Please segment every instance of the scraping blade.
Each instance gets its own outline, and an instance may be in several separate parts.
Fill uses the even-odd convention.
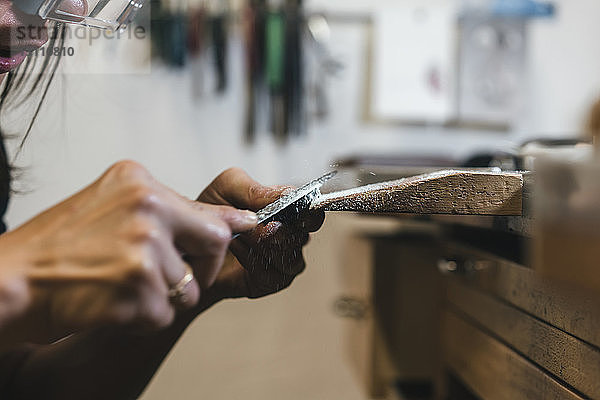
[[[258,224],[268,222],[275,216],[293,205],[298,208],[309,207],[311,202],[320,194],[319,189],[324,183],[336,175],[337,171],[333,171],[315,179],[301,187],[283,194],[280,198],[257,212],[258,220]]]

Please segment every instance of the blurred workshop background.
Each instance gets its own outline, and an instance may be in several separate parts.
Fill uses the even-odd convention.
[[[300,184],[334,167],[341,160],[377,159],[398,164],[427,160],[438,165],[467,165],[493,159],[501,166],[530,139],[584,139],[588,111],[600,93],[599,2],[595,0],[536,2],[528,0],[229,0],[150,0],[132,33],[121,38],[73,34],[66,44],[74,50],[65,56],[36,125],[21,152],[19,136],[8,143],[22,173],[17,184],[21,192],[13,199],[7,218],[12,228],[87,184],[118,159],[134,159],[145,165],[159,180],[192,198],[221,171],[232,166],[242,167],[259,181],[270,184]],[[230,301],[210,310],[196,322],[156,376],[143,399],[346,399],[366,399],[367,393],[351,367],[343,341],[344,323],[332,310],[341,288],[340,247],[328,221],[307,249],[308,270],[287,293],[258,301]],[[394,221],[375,220],[378,229],[393,228]],[[25,118],[7,121],[17,129]]]

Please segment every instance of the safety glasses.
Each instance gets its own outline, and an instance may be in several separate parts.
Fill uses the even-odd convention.
[[[14,0],[13,3],[22,11],[31,15],[36,15],[42,18],[66,23],[75,24],[102,29],[106,29],[117,32],[125,30],[128,25],[132,22],[137,12],[144,5],[144,0],[26,0]]]

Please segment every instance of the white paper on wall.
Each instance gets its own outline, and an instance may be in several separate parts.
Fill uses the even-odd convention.
[[[433,123],[443,123],[453,118],[455,112],[454,61],[456,30],[456,7],[453,1],[440,1],[402,0],[391,6],[381,7],[374,12],[374,25],[372,71],[372,94],[371,113],[375,119],[418,121]]]
[[[459,41],[458,80],[458,116],[461,121],[489,124],[508,125],[512,124],[518,116],[521,109],[525,83],[525,61],[527,50],[526,20],[518,18],[495,18],[475,15],[462,18]]]

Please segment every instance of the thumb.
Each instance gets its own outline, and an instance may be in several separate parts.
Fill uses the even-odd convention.
[[[274,185],[276,186],[267,186],[257,185],[249,197],[249,208],[257,211],[265,207],[280,198],[284,193],[294,189],[290,186]]]
[[[236,208],[229,206],[207,204],[209,203],[192,202],[194,208],[209,213],[225,222],[229,227],[233,233],[238,233],[248,231],[256,227],[258,220],[257,215],[253,211],[236,209]]]
[[[284,190],[290,188],[286,186],[265,186],[253,179],[243,170],[237,168],[233,168],[225,171],[218,176],[207,188],[200,196],[199,199],[213,204],[229,204],[235,207],[245,209],[250,209],[256,211],[271,203],[279,198]]]

